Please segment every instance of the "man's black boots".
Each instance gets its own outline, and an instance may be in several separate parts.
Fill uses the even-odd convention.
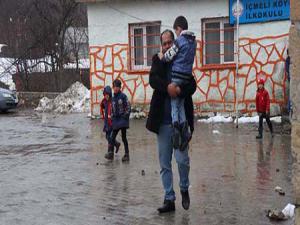
[[[190,205],[190,199],[188,190],[186,191],[181,191],[182,199],[182,207],[186,210],[188,210]]]
[[[157,209],[159,213],[164,213],[171,212],[175,211],[175,202],[170,200],[164,200],[163,206]]]

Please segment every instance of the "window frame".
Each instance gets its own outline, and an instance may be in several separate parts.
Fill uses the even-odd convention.
[[[147,21],[149,22],[129,23],[128,26],[128,41],[129,45],[128,56],[127,64],[130,72],[141,71],[149,71],[151,67],[147,65],[147,46],[147,38],[145,38],[147,34],[147,26],[155,25],[159,26],[159,34],[160,36],[161,28],[161,21]],[[143,55],[143,60],[144,64],[142,65],[135,65],[134,60],[135,62],[134,55],[134,49],[135,51],[134,44],[134,37],[133,37],[135,28],[136,29],[143,29],[143,50],[144,48]],[[159,45],[160,47],[160,42]]]
[[[233,56],[233,61],[229,61],[225,62],[225,57],[224,52],[225,48],[224,39],[225,35],[224,30],[224,24],[228,23],[229,24],[230,24],[229,19],[229,17],[214,17],[212,18],[204,18],[201,20],[202,34],[202,41],[203,39],[202,46],[202,67],[227,67],[227,66],[231,67],[235,65],[237,55],[236,52],[237,52],[236,45],[236,28],[235,24],[233,27],[234,31],[234,45],[233,52],[234,58]],[[205,25],[208,23],[220,23],[220,42],[219,47],[220,45],[220,63],[215,63],[207,64],[206,61],[206,47],[205,40],[206,42],[205,35]]]

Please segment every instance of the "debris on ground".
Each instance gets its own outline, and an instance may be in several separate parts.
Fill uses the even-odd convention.
[[[293,218],[294,217],[295,205],[288,203],[290,204],[287,204],[283,210],[282,209],[282,213],[286,216],[285,217],[289,218]]]
[[[285,193],[281,187],[277,186],[276,186],[274,190],[280,194],[281,195],[285,195]]]
[[[213,130],[213,132],[212,130],[213,134],[219,134],[221,133],[217,130]]]
[[[285,220],[287,219],[283,213],[282,211],[275,209],[277,210],[268,210],[267,217],[272,220],[276,220],[278,221]]]
[[[142,170],[141,173],[142,176],[145,176],[145,170]]]
[[[276,172],[280,172],[280,168],[279,170],[277,167]]]
[[[278,209],[272,210],[268,210],[267,215],[267,217],[271,219],[271,220],[275,220],[280,221],[289,219],[294,217],[294,215],[295,205],[288,203],[282,211],[276,210]]]
[[[86,113],[90,112],[90,92],[82,83],[78,82],[76,82],[68,89],[63,93],[59,95],[54,99],[50,99],[46,97],[42,98],[38,106],[35,110],[41,112],[45,112],[68,113]]]
[[[277,186],[273,189],[277,192],[280,191],[283,189],[281,187]]]

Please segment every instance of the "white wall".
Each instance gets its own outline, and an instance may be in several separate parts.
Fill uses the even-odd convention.
[[[95,45],[119,43],[128,43],[128,23],[136,23],[142,21],[131,17],[129,15],[142,19],[144,21],[156,21],[158,20],[162,22],[162,30],[167,29],[172,29],[174,20],[178,15],[184,15],[188,20],[190,29],[196,33],[199,38],[201,34],[201,18],[212,16],[212,10],[215,17],[228,15],[228,10],[224,1],[210,1],[206,0],[202,1],[182,1],[178,2],[162,1],[122,1],[122,3],[106,4],[101,3],[88,5],[89,33],[90,45]],[[122,11],[122,13],[117,11],[115,9]],[[110,8],[111,5],[114,9]]]
[[[144,21],[155,21],[160,20],[162,23],[162,30],[167,28],[172,29],[174,20],[178,15],[184,15],[188,20],[190,30],[196,33],[197,37],[201,39],[201,19],[215,17],[229,16],[228,1],[220,0],[207,0],[195,1],[191,0],[181,1],[144,1],[138,0],[140,1],[122,1],[111,3],[106,3],[88,4],[89,37],[90,45],[102,45],[128,42],[128,23],[134,23],[141,22],[140,18]],[[253,24],[241,25],[241,31],[240,36],[253,37],[272,35],[276,35],[279,33],[288,33],[290,22],[288,21],[281,21],[279,22],[263,23],[259,24],[257,23]]]

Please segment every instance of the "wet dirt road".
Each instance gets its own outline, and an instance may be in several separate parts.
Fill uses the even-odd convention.
[[[107,146],[100,121],[87,119],[85,114],[62,115],[40,114],[26,111],[12,114],[0,115],[0,225],[56,225],[139,224],[217,225],[224,224],[252,225],[279,224],[271,221],[265,216],[265,210],[272,208],[282,209],[286,204],[292,201],[291,168],[292,163],[290,137],[277,134],[273,141],[267,134],[263,141],[255,141],[256,129],[255,125],[242,125],[238,130],[231,124],[197,124],[190,152],[191,162],[190,186],[191,206],[190,211],[184,211],[180,203],[181,199],[178,194],[176,205],[177,209],[175,213],[159,216],[155,209],[162,204],[163,191],[160,179],[156,148],[156,138],[144,128],[145,121],[131,121],[131,127],[128,136],[131,153],[131,160],[129,164],[122,164],[121,159],[123,152],[122,146],[114,162],[108,163],[103,158]],[[179,194],[177,168],[174,164],[175,190]],[[286,196],[280,196],[273,190],[277,186],[283,187]],[[285,225],[293,224],[292,220],[279,223]],[[143,169],[146,176],[140,175]]]

